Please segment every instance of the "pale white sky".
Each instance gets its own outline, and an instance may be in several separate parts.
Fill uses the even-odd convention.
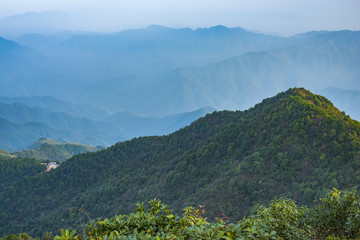
[[[193,28],[223,25],[230,27],[242,27],[246,29],[261,31],[267,33],[271,32],[287,35],[314,30],[339,30],[343,29],[360,30],[360,0],[226,0],[94,0],[0,0],[0,19],[29,12],[62,12],[51,20],[43,20],[38,21],[26,20],[26,24],[21,22],[14,25],[8,18],[6,22],[2,19],[2,25],[14,29],[24,26],[31,31],[31,25],[43,25],[50,28],[53,23],[53,30],[75,30],[109,32],[118,31],[130,28],[140,28],[153,24],[157,24],[172,27],[189,27]]]

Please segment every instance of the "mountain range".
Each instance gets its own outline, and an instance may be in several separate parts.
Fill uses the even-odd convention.
[[[38,236],[47,231],[55,231],[59,228],[73,228],[79,224],[78,208],[85,209],[93,219],[131,211],[136,202],[157,198],[171,205],[179,213],[185,206],[205,205],[209,221],[222,214],[236,220],[254,211],[253,206],[271,201],[274,196],[292,198],[300,204],[310,205],[326,193],[327,189],[335,188],[340,189],[356,187],[360,184],[359,172],[360,146],[360,124],[339,110],[327,99],[301,88],[293,88],[267,99],[244,111],[218,111],[201,118],[190,125],[169,135],[135,138],[129,141],[121,142],[101,151],[77,155],[68,160],[55,170],[20,180],[0,192],[0,235],[15,232],[27,232],[34,236]]]
[[[145,117],[134,114],[130,112],[119,112],[111,114],[101,109],[90,106],[76,104],[51,97],[34,97],[30,98],[18,97],[0,97],[0,148],[9,151],[18,151],[22,149],[27,149],[34,142],[41,138],[50,138],[63,141],[70,143],[77,143],[94,146],[109,146],[117,142],[141,136],[168,134],[189,124],[193,121],[215,110],[211,108],[203,108],[195,111],[163,117]]]
[[[205,106],[209,106],[219,109],[246,109],[262,99],[262,97],[269,97],[277,92],[296,86],[304,86],[308,88],[317,90],[329,87],[341,89],[346,88],[354,90],[359,90],[358,78],[360,71],[356,63],[360,63],[360,32],[341,32],[319,33],[297,44],[267,51],[248,52],[242,55],[201,67],[185,67],[177,69],[154,79],[145,78],[108,80],[96,84],[87,90],[87,100],[91,95],[104,96],[100,103],[108,106],[114,103],[125,108],[130,108],[136,112],[159,115],[163,113],[172,114],[176,112],[189,111]],[[146,96],[147,102],[136,98],[129,103],[125,100],[137,95]],[[351,109],[359,104],[354,101],[351,107],[344,108],[345,112],[357,113]],[[112,89],[119,89],[122,94],[103,94],[106,92],[110,93]],[[130,80],[136,87],[126,85]],[[148,83],[141,85],[143,81],[152,82],[151,87]],[[126,89],[126,95],[122,92]],[[340,95],[335,99],[341,99]]]
[[[313,91],[323,91],[328,88],[339,89],[337,94],[332,95],[333,101],[339,103],[339,107],[356,119],[354,110],[360,103],[355,101],[345,104],[341,99],[346,96],[345,90],[360,91],[360,87],[358,83],[360,54],[360,33],[356,31],[322,31],[299,34],[291,37],[281,37],[257,33],[241,28],[229,28],[222,26],[217,26],[192,30],[188,28],[176,29],[153,25],[143,29],[135,29],[109,34],[66,32],[45,36],[37,34],[28,34],[11,41],[1,38],[0,45],[3,53],[0,59],[1,88],[0,95],[10,97],[52,96],[81,104],[99,108],[106,112],[132,112],[143,117],[160,117],[194,111],[204,107],[211,107],[219,110],[226,109],[246,109],[262,99],[292,87],[305,87]]]

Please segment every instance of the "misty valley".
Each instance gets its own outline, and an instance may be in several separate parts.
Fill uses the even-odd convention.
[[[230,28],[220,25],[207,28],[173,28],[156,25],[110,33],[65,31],[54,34],[27,33],[13,38],[0,37],[0,240],[69,239],[360,239],[360,83],[360,31],[312,31],[285,37],[252,31],[239,27]]]

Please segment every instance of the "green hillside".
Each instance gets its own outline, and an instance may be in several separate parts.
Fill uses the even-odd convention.
[[[210,221],[224,213],[233,220],[238,220],[251,213],[256,205],[267,203],[275,197],[290,197],[300,204],[310,205],[330,188],[336,187],[342,189],[360,186],[360,123],[351,119],[334,107],[330,101],[321,96],[315,95],[304,89],[294,88],[265,100],[246,111],[232,112],[228,111],[216,112],[200,119],[189,126],[167,136],[139,138],[117,144],[105,150],[97,152],[74,156],[54,171],[18,182],[0,194],[0,235],[12,233],[27,232],[36,237],[49,230],[55,231],[60,227],[65,228],[71,226],[79,221],[78,210],[81,206],[94,217],[109,217],[119,213],[129,213],[137,201],[145,201],[155,198],[161,199],[179,212],[186,206],[205,205],[207,217]]]
[[[104,148],[99,146],[95,147],[72,143],[65,143],[46,138],[42,138],[37,141],[31,146],[34,149],[25,149],[20,151],[12,152],[12,154],[19,157],[28,158],[32,158],[44,160],[57,160],[64,161],[68,159],[77,154],[99,151]]]
[[[12,155],[2,155],[2,151],[0,149],[0,194],[4,189],[4,188],[8,187],[12,185],[17,181],[24,178],[36,175],[44,171],[46,166],[42,165],[41,162],[34,159],[25,159],[16,157]]]

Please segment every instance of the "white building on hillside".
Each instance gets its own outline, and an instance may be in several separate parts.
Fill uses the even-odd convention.
[[[47,172],[51,170],[51,169],[55,169],[60,166],[55,162],[51,162],[49,163],[48,164],[46,168],[46,170]]]

